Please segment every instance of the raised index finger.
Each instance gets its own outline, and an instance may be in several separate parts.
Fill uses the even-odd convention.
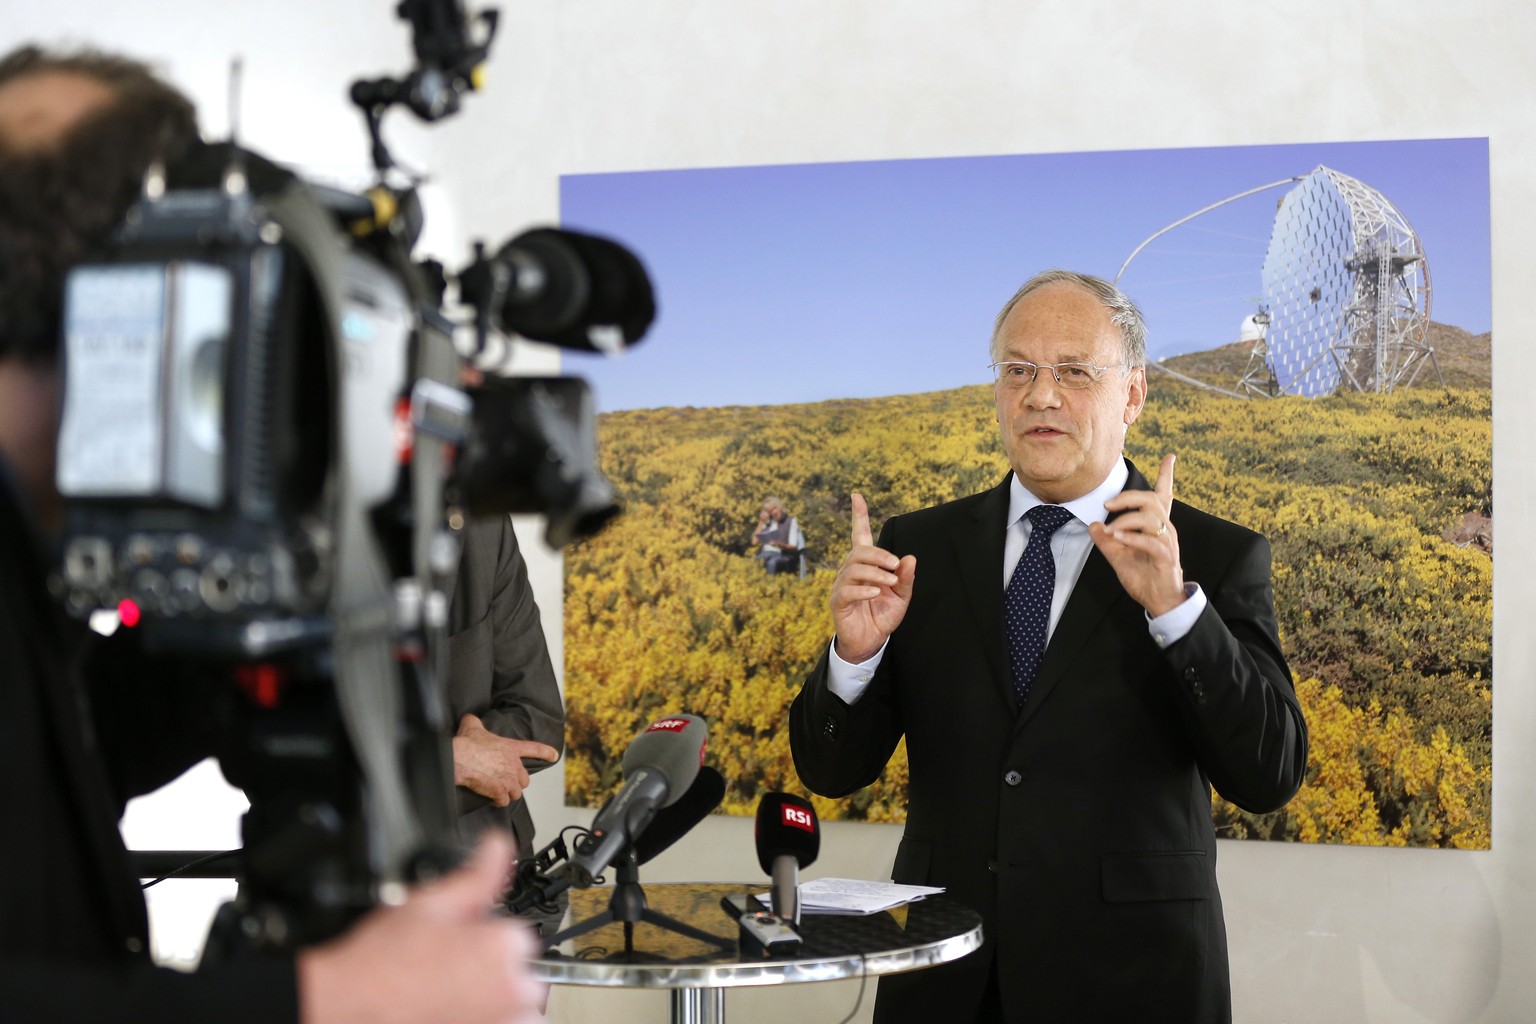
[[[1174,468],[1176,456],[1171,453],[1164,456],[1161,464],[1155,490],[1165,509],[1171,509],[1173,497],[1173,490]]]
[[[856,492],[851,495],[852,523],[852,543],[855,548],[862,546],[871,546],[873,542],[869,521],[867,504],[861,494]]]

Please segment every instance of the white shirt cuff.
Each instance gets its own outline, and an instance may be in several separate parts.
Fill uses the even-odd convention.
[[[880,662],[888,641],[871,658],[859,664],[848,663],[837,654],[834,641],[829,650],[827,686],[830,691],[849,705],[856,703],[867,689]]]
[[[1150,634],[1161,650],[1185,637],[1191,630],[1209,602],[1197,583],[1186,582],[1186,601],[1163,615],[1156,617],[1147,616]]]

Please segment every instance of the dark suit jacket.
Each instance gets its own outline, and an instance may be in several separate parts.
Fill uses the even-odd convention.
[[[1216,881],[1210,786],[1243,808],[1262,812],[1282,806],[1299,788],[1306,764],[1306,729],[1277,637],[1267,542],[1257,534],[1175,501],[1173,512],[1186,579],[1201,585],[1210,603],[1188,636],[1162,650],[1151,639],[1143,609],[1125,593],[1107,560],[1093,550],[1049,642],[1027,704],[1016,711],[1003,635],[1001,566],[1009,490],[1006,482],[987,492],[887,521],[878,542],[886,551],[918,557],[913,599],[866,693],[851,707],[826,690],[826,655],[792,706],[791,739],[797,770],[811,791],[842,796],[874,782],[904,734],[910,765],[908,818],[892,876],[899,882],[939,885],[983,915],[985,947],[952,965],[883,979],[876,1015],[880,1020],[967,1020],[973,1017],[994,961],[1006,1017],[1018,1021],[1227,1021],[1231,1016],[1225,932]],[[1133,466],[1128,488],[1149,487]]]
[[[38,542],[11,491],[0,478],[0,849],[0,1024],[76,1024],[80,1022],[280,1022],[297,1018],[297,995],[291,959],[243,962],[191,975],[151,966],[144,901],[117,829],[126,799],[156,788],[208,754],[213,729],[200,717],[199,680],[180,680],[140,662],[129,635],[102,644],[81,625],[64,619],[46,592]]]
[[[452,728],[464,713],[477,714],[491,732],[511,738],[540,741],[563,750],[564,722],[563,706],[524,562],[507,515],[471,520],[465,528],[458,572],[450,591],[448,659],[445,687]],[[533,852],[534,826],[524,800],[500,809],[462,787],[458,788],[461,833],[468,841],[493,824],[514,831],[521,854]],[[529,763],[532,772],[548,766]]]

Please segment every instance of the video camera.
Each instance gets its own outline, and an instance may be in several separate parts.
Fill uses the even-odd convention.
[[[548,228],[529,231],[489,254],[477,243],[472,261],[455,274],[411,254],[423,220],[414,182],[402,179],[380,134],[383,114],[401,104],[428,122],[453,114],[476,82],[497,27],[494,10],[469,18],[459,0],[403,0],[396,13],[411,24],[417,66],[406,77],[358,81],[351,90],[371,134],[377,185],[361,196],[310,184],[232,143],[205,147],[176,166],[155,168],[103,257],[72,269],[65,291],[65,388],[56,477],[68,504],[62,562],[52,582],[68,611],[81,617],[114,608],[154,655],[208,677],[222,704],[221,769],[248,794],[241,894],[229,926],[252,948],[292,947],[332,935],[400,884],[433,873],[458,855],[449,735],[441,689],[447,603],[462,516],[529,512],[547,517],[546,538],[555,547],[595,531],[619,510],[597,467],[592,402],[584,381],[567,377],[474,379],[455,333],[481,352],[494,331],[609,353],[640,338],[655,315],[653,292],[640,260],[610,240]],[[450,286],[465,317],[446,312]]]

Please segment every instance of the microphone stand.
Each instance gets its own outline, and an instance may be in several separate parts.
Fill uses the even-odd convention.
[[[650,908],[638,877],[638,861],[633,845],[626,847],[614,864],[616,882],[607,910],[585,921],[577,923],[549,938],[544,945],[548,950],[564,941],[615,921],[623,923],[626,956],[633,956],[633,936],[635,924],[642,921],[695,940],[716,946],[727,951],[735,949],[735,943],[677,920]]]

